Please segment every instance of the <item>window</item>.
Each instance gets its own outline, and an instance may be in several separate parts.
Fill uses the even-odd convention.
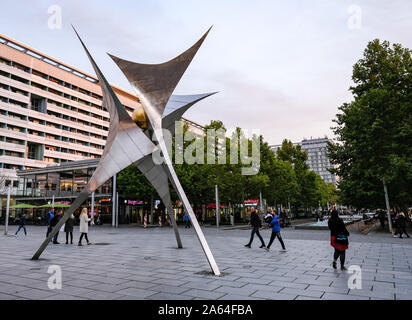
[[[62,93],[54,89],[50,88],[48,88],[48,90],[49,92],[54,94],[57,95],[61,96],[62,94]]]
[[[49,82],[50,81],[59,85],[62,85],[63,82],[62,81],[50,76],[49,78]]]
[[[13,67],[23,71],[25,72],[29,72],[30,69],[27,67],[18,63],[14,62],[12,64]]]
[[[32,72],[33,75],[41,77],[45,79],[48,79],[48,76],[47,75],[43,73],[33,69]]]
[[[31,99],[31,108],[32,110],[44,113],[46,113],[47,105],[47,103],[46,98],[45,98],[32,94]]]

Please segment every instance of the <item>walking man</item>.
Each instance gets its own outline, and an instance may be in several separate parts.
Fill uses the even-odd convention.
[[[52,208],[49,212],[48,214],[47,221],[47,228],[46,239],[50,233],[52,228],[50,224],[52,219],[54,218],[54,210],[56,209]]]
[[[26,225],[25,213],[23,213],[20,217],[19,226],[15,234],[16,235],[17,235],[19,231],[23,228],[25,234],[27,237],[27,233],[25,225]]]
[[[406,238],[410,238],[410,237],[406,231],[406,220],[405,216],[403,212],[401,212],[397,215],[396,220],[397,229],[399,234],[399,238],[403,239],[402,238],[403,233],[404,234],[408,237]]]
[[[252,227],[252,230],[250,239],[249,243],[245,245],[245,247],[250,248],[254,238],[254,234],[256,233],[256,234],[259,238],[261,242],[261,244],[260,248],[266,248],[264,241],[259,231],[262,230],[262,223],[260,217],[258,216],[254,207],[252,207],[251,212],[251,219],[249,223]]]
[[[379,210],[379,219],[382,230],[386,229],[385,228],[385,214],[384,210]]]
[[[269,251],[270,247],[275,239],[277,237],[282,247],[282,251],[285,252],[286,250],[283,240],[280,233],[280,227],[279,216],[277,212],[275,210],[273,218],[269,224],[272,226],[272,232],[270,240],[266,250]]]
[[[51,232],[53,228],[57,225],[61,218],[63,213],[61,209],[60,209],[50,222],[50,232]],[[59,231],[57,231],[53,238],[53,244],[61,244],[57,241],[58,239]]]

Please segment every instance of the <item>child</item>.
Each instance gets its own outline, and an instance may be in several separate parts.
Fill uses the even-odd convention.
[[[274,212],[274,216],[272,220],[269,224],[273,227],[271,237],[268,245],[266,248],[267,251],[269,251],[270,247],[275,239],[276,238],[278,238],[279,242],[280,242],[282,247],[282,251],[286,252],[286,249],[280,233],[280,226],[278,213],[275,210]]]

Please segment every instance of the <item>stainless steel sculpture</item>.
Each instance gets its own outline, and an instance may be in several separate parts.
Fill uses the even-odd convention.
[[[179,249],[182,245],[176,222],[175,224],[174,216],[171,217],[173,211],[169,189],[167,170],[161,165],[154,163],[152,153],[139,160],[134,163],[137,167],[145,176],[157,191],[165,207],[173,225]],[[175,129],[175,122],[179,120],[185,111],[197,102],[215,93],[210,93],[208,94],[191,95],[181,96],[172,96],[167,105],[163,117],[163,128],[169,131],[173,136]],[[132,118],[141,127],[146,128],[145,133],[150,138],[150,133],[153,129],[150,124],[144,122],[147,120],[144,112],[142,113],[138,110],[138,116]]]
[[[160,120],[153,125],[151,115],[147,120],[145,104],[143,104],[144,110],[135,110],[131,118],[124,108],[111,88],[84,44],[75,30],[78,37],[95,71],[102,89],[103,97],[103,105],[109,112],[110,119],[109,134],[103,154],[94,173],[85,189],[74,202],[31,259],[37,260],[58,231],[71,215],[89,196],[93,192],[119,171],[134,163],[156,189],[165,206],[172,223],[179,249],[182,244],[173,212],[168,184],[168,176],[189,214],[209,263],[215,275],[220,275],[219,270],[191,208],[176,176],[173,167],[155,164],[152,157],[152,153],[156,146],[150,139],[150,131],[156,132],[157,129],[164,128],[174,132],[175,121],[179,120],[185,111],[197,102],[215,93],[187,96],[172,96],[168,95],[166,100],[161,102],[162,112]],[[164,140],[161,134],[157,136],[160,147],[165,157],[170,158],[164,146]],[[177,68],[178,72],[182,74],[182,68]],[[199,47],[202,42],[195,44]]]
[[[195,216],[192,208],[181,185],[173,167],[163,135],[162,128],[169,127],[169,123],[166,119],[165,123],[163,117],[167,103],[178,83],[200,47],[210,30],[210,28],[198,42],[179,56],[167,62],[160,64],[140,64],[129,61],[110,55],[110,56],[119,67],[125,75],[134,89],[143,107],[163,155],[164,159],[164,167],[185,209],[188,214],[193,225],[203,250],[215,275],[221,275],[211,251]]]

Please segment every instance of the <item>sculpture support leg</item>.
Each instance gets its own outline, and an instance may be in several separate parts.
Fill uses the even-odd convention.
[[[174,230],[177,243],[178,247],[179,248],[183,248],[181,238],[178,229],[177,223],[173,214],[173,209],[171,205],[170,204],[167,208],[167,213],[169,216]]]
[[[160,139],[158,137],[160,147],[163,153],[165,164],[164,164],[167,169],[168,174],[172,184],[174,187],[179,197],[182,202],[185,209],[189,215],[191,221],[202,248],[205,254],[209,264],[213,272],[216,276],[220,276],[220,272],[216,262],[208,244],[198,222],[191,206],[183,189],[171,163],[171,162],[162,136]]]
[[[38,259],[42,253],[44,251],[55,235],[74,212],[76,209],[80,207],[85,200],[89,197],[89,193],[87,192],[83,192],[78,196],[72,204],[71,206],[63,216],[43,243],[37,251],[32,258],[32,260],[38,260]]]

